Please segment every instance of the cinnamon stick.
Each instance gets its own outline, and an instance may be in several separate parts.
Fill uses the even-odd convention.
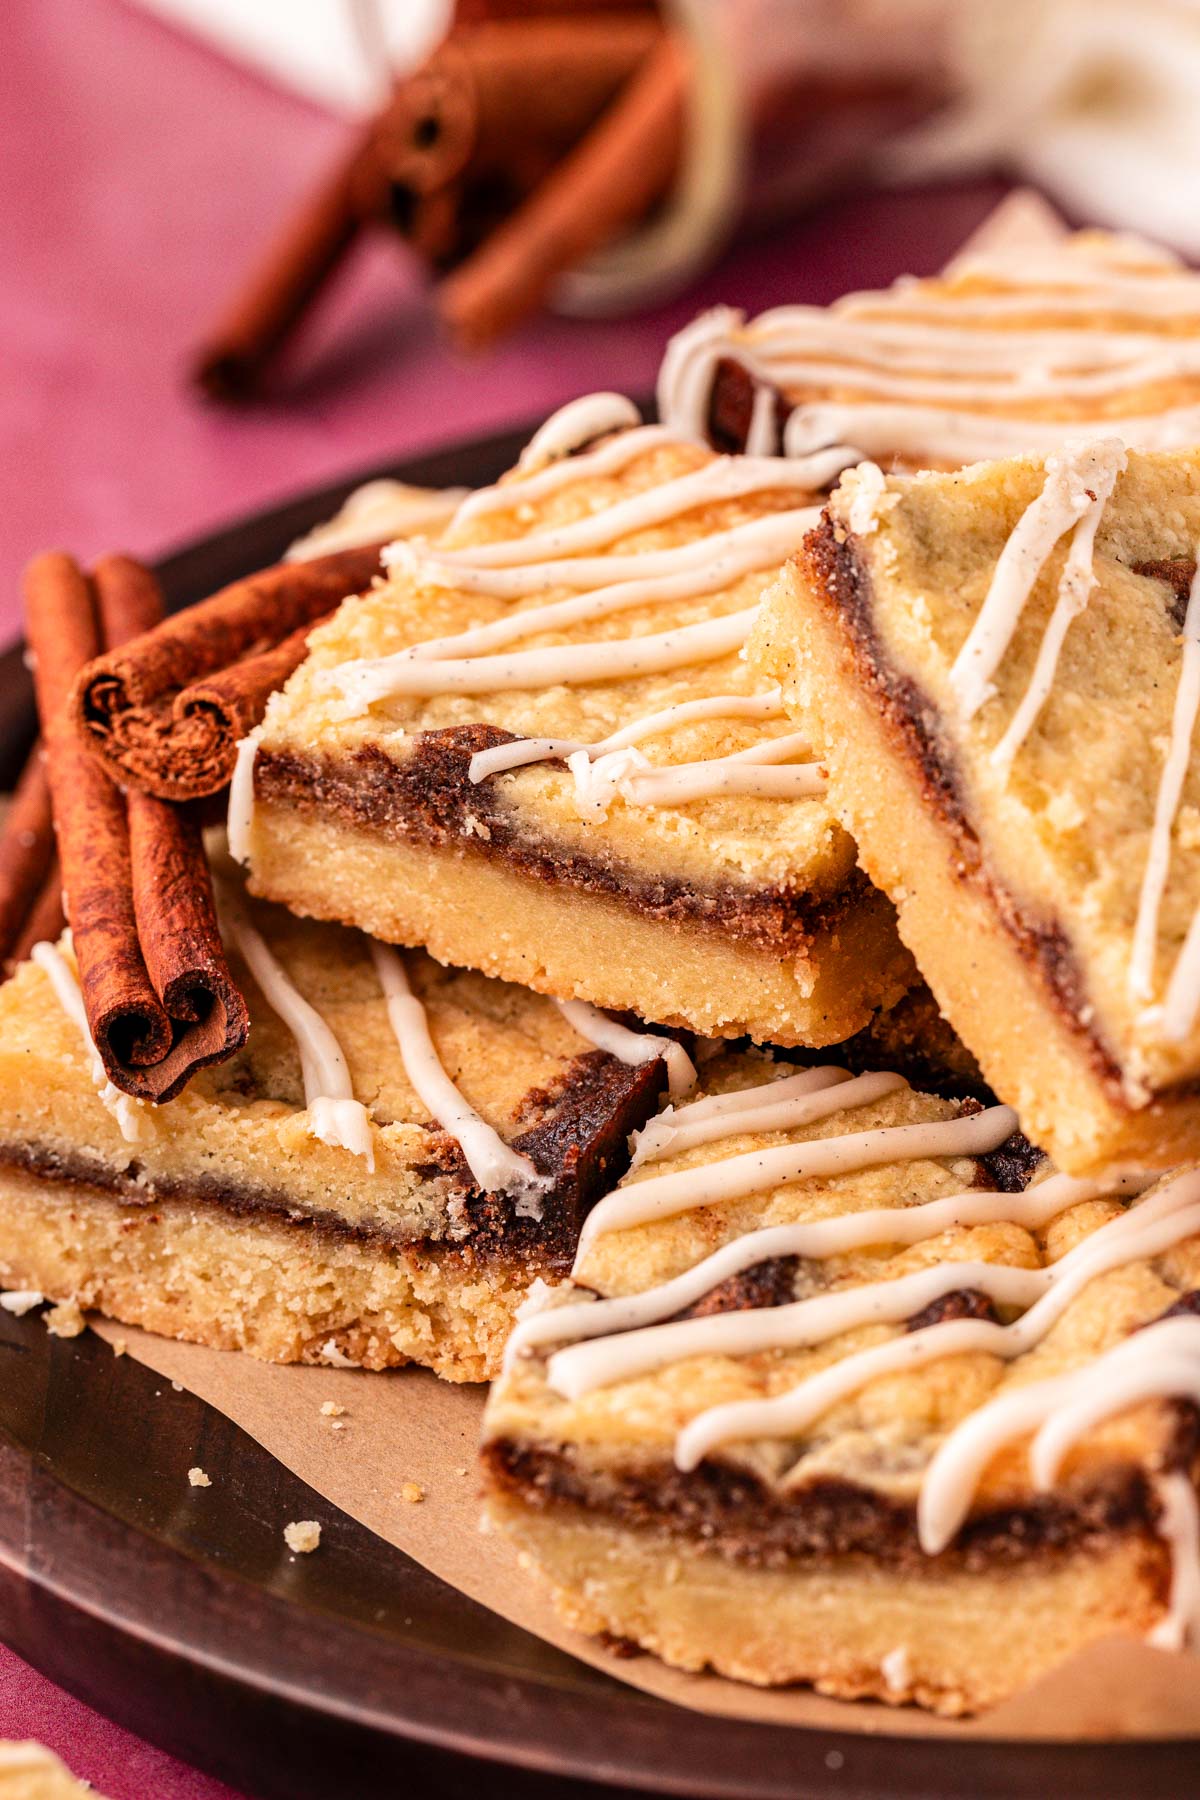
[[[186,1076],[203,1063],[230,1055],[245,1039],[249,1024],[244,1001],[232,982],[224,957],[209,867],[199,826],[164,801],[130,790],[126,796],[134,912],[140,945],[152,986],[175,1027],[195,1025],[202,1029],[183,1035],[188,1055]],[[153,573],[129,557],[117,555],[102,558],[92,570],[102,636],[110,651],[154,629],[164,617],[161,591]]]
[[[0,834],[0,962],[9,963],[26,920],[47,877],[54,857],[54,839],[49,785],[40,741],[34,748],[21,775]]]
[[[50,869],[5,962],[5,972],[10,973],[18,965],[27,959],[34,945],[40,942],[56,942],[61,935],[66,923],[63,899],[60,865],[56,856],[51,862]]]
[[[131,1071],[148,1071],[169,1055],[174,1037],[169,1019],[150,982],[138,944],[125,809],[122,796],[82,748],[69,726],[66,704],[76,673],[99,649],[99,630],[92,588],[72,558],[51,551],[34,559],[25,574],[26,627],[53,802],[55,830],[81,986],[92,1035],[108,1076],[128,1088]]]
[[[302,660],[298,633],[309,630],[344,598],[367,587],[380,566],[378,544],[277,566],[235,583],[114,651],[91,661],[76,678],[70,700],[71,717],[81,741],[115,781],[166,800],[187,801],[218,791],[229,780],[236,741],[257,722],[271,690]],[[214,681],[212,677],[248,662],[255,664],[242,675]],[[281,650],[285,638],[292,641],[282,659],[260,660]]]
[[[186,740],[192,782],[198,797],[223,788],[232,776],[238,742],[261,721],[269,700],[306,658],[309,636],[324,617],[303,626],[278,644],[182,689],[171,708],[180,736]]]
[[[252,393],[266,364],[281,348],[314,298],[338,268],[358,236],[364,217],[382,208],[384,193],[378,177],[370,132],[358,139],[333,172],[308,199],[267,252],[263,262],[193,358],[192,379],[210,398],[231,402],[243,401]]]
[[[399,88],[375,127],[375,153],[389,180],[421,196],[436,191],[469,170],[474,179],[501,172],[519,185],[537,178],[590,127],[659,40],[662,31],[652,15],[576,11],[569,17],[507,19],[457,31]]]
[[[90,584],[69,556],[53,553],[35,559],[26,573],[27,636],[31,647],[67,907],[89,1028],[109,1080],[126,1092],[160,1102],[172,1097],[199,1066],[229,1055],[246,1040],[249,1016],[225,964],[199,828],[162,803],[137,795],[126,800],[89,755],[71,725],[66,703],[81,665],[92,658],[104,635],[114,646],[122,633],[146,627],[162,613],[157,587],[147,571],[127,557],[104,558]]]
[[[688,66],[687,49],[676,35],[669,33],[583,141],[508,220],[442,284],[437,297],[438,310],[460,345],[479,349],[524,319],[542,303],[559,275],[639,220],[668,190],[677,167],[683,139]]]

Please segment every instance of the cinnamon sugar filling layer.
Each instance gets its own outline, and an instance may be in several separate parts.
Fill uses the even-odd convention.
[[[335,759],[260,747],[255,764],[255,790],[260,800],[340,820],[354,829],[398,836],[430,846],[467,845],[475,854],[501,861],[538,880],[585,892],[616,895],[645,916],[735,932],[740,939],[780,957],[802,953],[820,933],[834,928],[870,888],[857,867],[837,891],[825,896],[804,890],[723,883],[704,888],[693,880],[654,875],[559,844],[526,825],[517,809],[505,806],[494,783],[469,781],[470,758],[478,752],[515,739],[515,734],[483,723],[415,734],[408,755],[398,761],[370,745]]]
[[[237,1218],[266,1217],[330,1240],[352,1240],[415,1256],[430,1251],[460,1251],[478,1259],[535,1263],[539,1269],[569,1268],[585,1213],[628,1161],[627,1140],[665,1085],[664,1064],[659,1060],[632,1068],[599,1051],[578,1055],[552,1093],[533,1091],[527,1098],[527,1108],[544,1110],[542,1121],[514,1137],[513,1144],[549,1179],[540,1220],[521,1216],[506,1195],[482,1192],[471,1178],[460,1148],[445,1132],[429,1127],[429,1161],[412,1167],[413,1179],[435,1185],[446,1211],[447,1229],[442,1236],[407,1236],[385,1221],[352,1221],[330,1210],[300,1210],[288,1192],[202,1173],[148,1177],[133,1158],[122,1170],[80,1147],[66,1153],[32,1142],[0,1144],[0,1166],[26,1172],[65,1192],[91,1187],[137,1207],[176,1203],[211,1207]]]

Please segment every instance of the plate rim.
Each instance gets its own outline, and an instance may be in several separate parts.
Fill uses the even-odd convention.
[[[989,1772],[992,1794],[1024,1793],[1051,1782],[1102,1774],[1109,1793],[1158,1794],[1163,1780],[1194,1770],[1195,1740],[1049,1742],[943,1740],[887,1731],[844,1732],[752,1722],[693,1712],[619,1683],[612,1693],[572,1692],[552,1676],[518,1671],[505,1677],[513,1735],[503,1741],[442,1720],[405,1717],[403,1683],[388,1715],[367,1716],[301,1682],[283,1681],[269,1671],[137,1628],[111,1601],[106,1611],[77,1570],[73,1587],[23,1565],[13,1534],[42,1483],[88,1543],[122,1541],[122,1554],[149,1555],[200,1610],[247,1580],[153,1539],[69,1486],[52,1466],[0,1428],[0,1611],[7,1643],[55,1680],[87,1699],[90,1688],[52,1642],[63,1615],[89,1625],[89,1635],[138,1666],[148,1652],[171,1656],[192,1674],[258,1697],[269,1710],[397,1747],[420,1745],[462,1765],[490,1764],[517,1773],[603,1787],[738,1800],[803,1792],[859,1800],[935,1793],[943,1781]],[[172,610],[267,562],[362,483],[385,475],[423,485],[478,485],[511,463],[533,424],[458,441],[413,457],[381,460],[198,534],[155,560]],[[0,779],[12,776],[32,732],[31,691],[19,641],[0,655]],[[394,1633],[386,1637],[391,1665],[413,1676],[413,1693],[438,1663],[466,1669],[468,1697],[494,1677],[451,1653],[410,1644]],[[599,1769],[577,1729],[581,1705],[594,1729],[599,1711],[610,1753]],[[140,1717],[131,1728],[204,1767],[220,1764],[179,1745],[178,1732],[161,1735]],[[260,1586],[257,1599],[284,1624],[293,1615],[293,1604]],[[125,1722],[132,1712],[107,1696],[101,1709]],[[663,1750],[679,1757],[683,1745],[689,1767],[681,1774]],[[360,1636],[366,1628],[343,1618],[337,1630]]]

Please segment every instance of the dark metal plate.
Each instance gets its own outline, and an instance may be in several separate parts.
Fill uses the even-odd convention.
[[[925,1800],[938,1796],[1100,1795],[1141,1799],[1195,1791],[1195,1744],[1054,1746],[958,1743],[803,1731],[709,1719],[645,1697],[555,1650],[479,1607],[349,1519],[339,1516],[220,1413],[89,1334],[69,1342],[50,1337],[38,1319],[0,1315],[0,1636],[46,1674],[135,1731],[265,1800],[370,1800],[403,1792],[449,1796],[585,1794],[603,1791],[772,1799]],[[274,561],[289,541],[330,513],[359,481],[386,472],[426,485],[482,484],[511,463],[529,432],[516,432],[385,470],[373,469],[224,530],[163,560],[159,567],[172,607],[186,605],[246,572]],[[10,785],[33,735],[30,683],[16,650],[0,658],[0,783]],[[329,1519],[318,1556],[291,1560],[281,1554],[280,1521],[314,1515]],[[189,1504],[185,1472],[193,1463],[225,1471],[199,1505]]]

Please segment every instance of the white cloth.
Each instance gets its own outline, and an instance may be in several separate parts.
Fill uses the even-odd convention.
[[[390,74],[415,65],[447,29],[452,0],[134,0],[139,5],[202,38],[234,60],[243,62],[278,83],[332,110],[351,116],[368,114],[386,99]]]
[[[1195,203],[1200,159],[1200,2],[1192,0],[948,0],[946,28],[951,79],[960,96],[950,109],[910,136],[889,158],[890,173],[901,178],[1001,165],[1039,184],[1080,218],[1161,239],[1194,258],[1200,257],[1200,212]]]

